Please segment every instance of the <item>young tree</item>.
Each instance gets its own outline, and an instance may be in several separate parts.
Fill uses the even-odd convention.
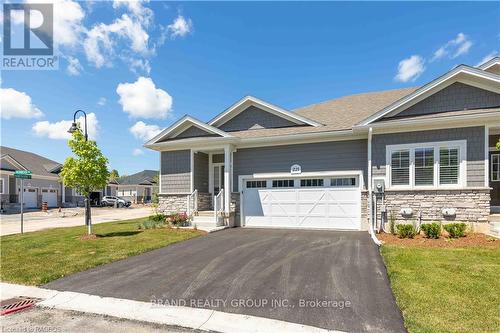
[[[88,228],[88,235],[92,234],[90,205],[89,201],[91,192],[104,188],[107,183],[109,175],[107,168],[108,159],[105,157],[97,146],[96,142],[91,140],[87,141],[81,131],[76,131],[72,133],[72,139],[68,141],[68,145],[76,156],[74,157],[68,157],[65,161],[61,172],[61,176],[65,185],[74,189],[85,197],[85,222]]]
[[[496,145],[497,150],[500,150],[500,138]]]
[[[116,179],[120,177],[118,171],[115,169],[113,169],[110,173],[110,179]]]

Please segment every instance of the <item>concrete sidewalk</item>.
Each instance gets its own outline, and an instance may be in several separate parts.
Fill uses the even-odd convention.
[[[24,213],[24,232],[28,232],[54,228],[80,226],[84,225],[83,209],[79,208],[71,208],[67,209],[63,209],[61,214],[57,209],[52,209],[47,213],[39,211]],[[150,215],[154,212],[151,207],[136,207],[132,208],[92,208],[92,224],[96,224],[145,217]],[[0,236],[20,233],[20,214],[14,214],[10,215],[0,215]]]
[[[147,302],[143,302],[107,297],[102,297],[80,293],[70,292],[62,292],[29,286],[1,283],[0,288],[1,300],[20,296],[44,299],[37,304],[38,307],[103,315],[130,320],[173,326],[225,333],[241,332],[243,333],[276,332],[299,333],[315,333],[338,332],[319,328],[276,320],[252,316],[226,313],[212,310],[177,306],[168,306]]]

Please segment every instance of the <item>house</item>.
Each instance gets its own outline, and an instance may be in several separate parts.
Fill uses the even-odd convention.
[[[476,67],[460,65],[421,87],[357,94],[315,104],[290,111],[251,96],[243,98],[206,123],[186,115],[144,145],[160,153],[159,208],[168,212],[187,211],[191,216],[196,211],[216,222],[250,227],[326,228],[330,229],[373,230],[392,217],[398,221],[464,221],[474,223],[477,228],[486,227],[491,209],[500,209],[500,153],[494,147],[500,136],[500,57]]]
[[[28,170],[32,171],[32,178],[24,180],[24,208],[40,208],[43,202],[47,202],[49,207],[59,207],[65,203],[72,203],[76,198],[74,192],[71,188],[67,188],[61,183],[59,175],[62,165],[57,162],[36,154],[29,152],[12,148],[1,146],[0,151],[1,155],[0,160],[0,184],[2,208],[4,209],[20,207],[20,202],[21,180],[14,177],[15,170]]]
[[[158,193],[158,188],[157,181],[159,172],[156,170],[144,170],[132,175],[119,177],[119,178],[110,180],[106,188],[106,195],[112,195],[121,197],[130,200],[135,203],[140,203],[151,202],[153,193]]]

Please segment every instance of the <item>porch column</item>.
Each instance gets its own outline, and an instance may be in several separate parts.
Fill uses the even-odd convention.
[[[61,190],[62,188],[61,192],[62,190],[61,195],[61,199],[62,203],[63,203],[67,202],[65,200],[65,187],[63,182],[61,182]]]
[[[224,182],[225,186],[224,191],[224,210],[227,215],[230,211],[231,194],[232,188],[232,180],[230,176],[232,173],[231,150],[232,150],[230,145],[224,146]]]

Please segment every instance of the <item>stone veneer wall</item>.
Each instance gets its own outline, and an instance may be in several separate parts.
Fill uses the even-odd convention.
[[[397,223],[408,223],[418,219],[418,212],[422,211],[422,222],[430,222],[434,221],[441,222],[488,222],[488,218],[490,213],[490,193],[489,189],[465,189],[453,190],[399,190],[395,191],[387,190],[385,193],[385,202],[388,220],[391,212],[393,212]],[[456,217],[445,218],[442,213],[442,208],[454,208],[456,211]],[[402,216],[400,212],[401,208],[412,208],[413,212],[412,216]],[[378,204],[378,212],[380,212],[381,201],[379,199]],[[377,214],[379,219],[381,214]]]
[[[361,230],[369,230],[369,218],[368,197],[368,191],[365,190],[361,192]]]
[[[234,216],[235,226],[241,226],[240,219],[240,193],[238,192],[232,192],[231,195],[231,200],[230,211],[233,212],[234,212]]]
[[[198,211],[206,211],[213,210],[212,203],[212,193],[198,192]]]
[[[159,198],[158,211],[168,214],[183,212],[186,212],[187,208],[187,196],[189,195],[183,194],[158,194]]]

